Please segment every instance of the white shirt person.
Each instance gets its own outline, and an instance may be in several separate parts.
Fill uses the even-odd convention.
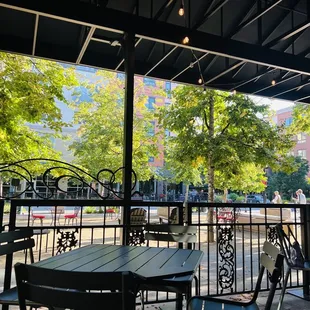
[[[304,195],[302,190],[300,189],[299,188],[296,192],[297,196],[297,198],[293,198],[293,201],[294,199],[295,203],[300,204],[305,204],[307,203],[306,198],[306,196]]]

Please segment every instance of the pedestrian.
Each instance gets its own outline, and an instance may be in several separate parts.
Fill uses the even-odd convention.
[[[272,199],[272,203],[277,204],[281,204],[282,202],[281,196],[280,195],[278,191],[275,191],[274,194],[275,196],[273,200]]]
[[[307,204],[306,197],[303,193],[302,189],[298,189],[296,193],[297,194],[297,198],[293,198],[293,200],[296,202],[294,203],[301,204],[306,204],[306,202]]]

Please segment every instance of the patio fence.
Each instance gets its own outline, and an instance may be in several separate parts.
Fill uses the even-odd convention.
[[[121,223],[121,216],[124,206],[129,204],[121,200],[44,200],[12,199],[9,214],[4,214],[0,219],[0,224],[4,230],[12,230],[30,227],[34,229],[36,245],[34,250],[35,260],[40,260],[93,243],[122,244],[123,230],[127,231],[128,245],[171,247],[181,246],[191,248],[192,244],[181,244],[151,241],[147,243],[144,239],[144,227],[146,223],[158,223],[170,220],[173,225],[177,224],[192,225],[196,227],[198,240],[194,247],[205,253],[198,272],[201,295],[222,295],[236,293],[246,293],[254,290],[260,266],[260,255],[263,243],[266,239],[279,247],[275,226],[279,222],[289,225],[300,241],[306,253],[308,253],[308,229],[305,224],[308,217],[307,205],[299,205],[227,204],[189,203],[185,210],[182,202],[159,202],[131,201],[131,208],[142,208],[146,210],[146,218],[144,222]],[[4,289],[9,288],[15,280],[11,273],[11,267],[14,263],[23,259],[23,252],[20,256],[8,257],[6,263],[1,260],[1,268],[5,269],[5,276]],[[309,281],[301,271],[292,271],[288,284],[289,288],[301,287]],[[146,303],[160,302],[175,299],[175,294],[148,292]],[[78,209],[77,217],[65,225],[64,220],[65,215],[72,214]],[[261,290],[268,290],[268,282],[265,275]],[[208,223],[208,215],[213,218],[213,223]],[[4,201],[0,200],[0,208],[4,209]],[[64,208],[65,212],[54,212],[60,208]],[[41,219],[33,218],[33,215],[41,215]],[[229,208],[230,212],[228,218],[225,214]]]

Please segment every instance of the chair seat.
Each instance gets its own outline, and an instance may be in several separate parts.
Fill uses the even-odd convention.
[[[49,234],[50,232],[50,230],[48,229],[42,229],[44,230],[36,229],[38,230],[33,230],[33,235],[38,235]]]
[[[33,215],[33,218],[38,219],[43,219],[46,217],[43,215]]]
[[[14,287],[10,289],[2,292],[1,294],[0,292],[0,304],[7,305],[19,305],[18,299],[17,288],[18,287]],[[38,304],[33,302],[27,301],[27,305],[37,308],[41,306]]]
[[[156,279],[152,284],[141,284],[139,287],[140,290],[161,291],[166,292],[181,293],[185,293],[188,287],[192,282],[195,274],[191,274],[193,275],[190,275],[179,277],[169,279],[165,280],[160,280],[160,284],[155,284]]]
[[[63,217],[68,218],[74,218],[78,217],[74,214],[70,214],[72,215],[66,215]]]

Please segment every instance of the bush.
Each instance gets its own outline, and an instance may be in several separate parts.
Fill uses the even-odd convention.
[[[10,203],[9,202],[5,202],[4,207],[4,211],[2,212],[7,214],[10,213]]]
[[[84,213],[88,214],[97,213],[96,207],[94,207],[88,206],[84,208]]]
[[[216,203],[222,203],[222,198],[224,197],[220,196],[215,196],[214,201]]]
[[[242,203],[245,202],[246,198],[243,196],[238,196],[235,201],[236,202]]]
[[[236,201],[239,196],[235,193],[232,193],[228,195],[228,198],[232,200],[232,201]]]

